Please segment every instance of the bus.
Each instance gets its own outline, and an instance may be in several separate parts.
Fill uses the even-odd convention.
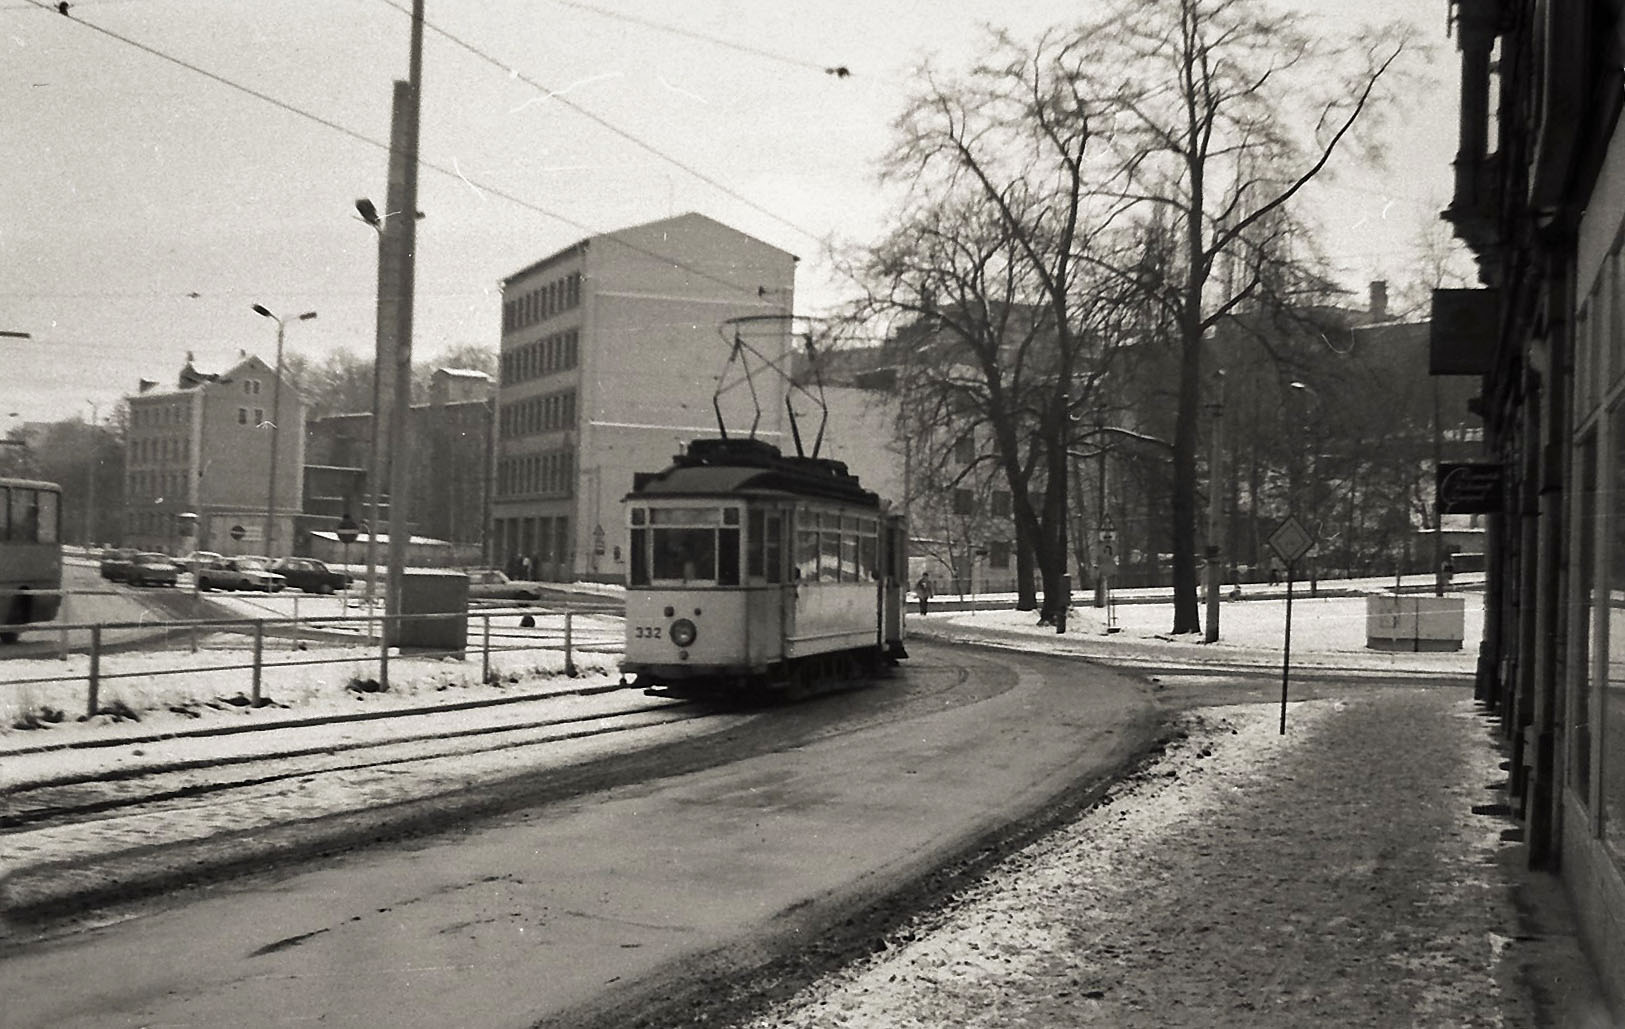
[[[0,478],[0,643],[16,643],[20,631],[14,627],[56,618],[61,602],[62,565],[60,526],[61,490],[55,483],[14,478]]]

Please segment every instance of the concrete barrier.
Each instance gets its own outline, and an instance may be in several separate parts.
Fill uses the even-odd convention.
[[[1395,651],[1453,651],[1462,649],[1465,629],[1465,596],[1409,595],[1368,595],[1366,605],[1367,649]]]

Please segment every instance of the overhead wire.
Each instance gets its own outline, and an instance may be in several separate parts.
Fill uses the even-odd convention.
[[[570,99],[560,91],[551,89],[522,72],[425,18],[425,26],[448,41],[472,55],[535,89],[544,96],[572,110],[603,128],[731,198],[791,229],[815,243],[823,242],[821,237],[747,197],[702,171],[648,143]],[[384,4],[410,17],[412,11],[394,0],[379,0]],[[566,6],[579,6],[589,10],[585,5],[566,3]]]
[[[330,119],[137,40],[80,18],[70,18],[78,25],[206,78],[229,89],[242,93],[285,112],[313,122],[363,144],[390,153],[394,152],[392,145]],[[488,194],[582,231],[588,236],[609,238],[630,249],[731,289],[748,294],[757,293],[757,287],[740,284],[662,253],[643,247],[612,232],[604,232],[576,219],[518,196],[501,188],[472,178],[456,168],[438,164],[418,155],[418,166],[464,183]],[[50,12],[56,9],[47,0],[26,0],[33,6]],[[400,8],[389,0],[381,0],[390,6]],[[506,70],[500,62],[486,58]]]

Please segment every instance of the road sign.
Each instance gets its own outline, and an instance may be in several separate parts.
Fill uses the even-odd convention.
[[[1467,514],[1496,513],[1502,510],[1504,489],[1502,467],[1499,463],[1468,462],[1464,463],[1440,463],[1437,473],[1437,501],[1439,514]]]
[[[357,538],[360,526],[346,514],[340,518],[335,528],[335,534],[342,544],[350,544]]]
[[[237,524],[232,526],[229,532],[232,539],[236,541],[240,541],[244,539],[246,535],[246,529],[242,524]]]
[[[1270,535],[1267,542],[1274,551],[1289,565],[1294,564],[1314,547],[1315,540],[1305,527],[1294,516],[1290,516]]]

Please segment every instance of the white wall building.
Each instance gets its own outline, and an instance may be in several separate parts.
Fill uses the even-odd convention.
[[[699,214],[690,213],[582,240],[504,279],[495,487],[492,505],[493,558],[511,571],[527,558],[535,578],[623,580],[626,537],[620,506],[637,472],[662,470],[689,439],[718,433],[713,398],[732,351],[733,319],[747,318],[741,334],[782,368],[789,345],[796,257]],[[756,403],[743,386],[721,397],[722,415],[730,433],[747,434],[760,406],[756,437],[783,446],[787,438],[784,376],[753,362]]]

